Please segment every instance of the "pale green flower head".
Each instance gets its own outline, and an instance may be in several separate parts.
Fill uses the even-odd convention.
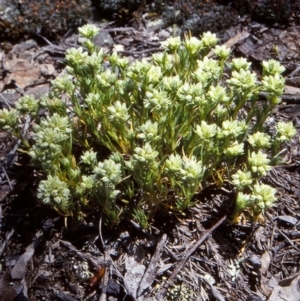
[[[109,113],[109,120],[114,123],[120,125],[121,125],[127,122],[130,117],[129,112],[128,114],[128,109],[126,106],[126,104],[118,100],[112,106],[108,106],[107,109]]]
[[[264,76],[262,80],[262,87],[263,91],[271,94],[272,95],[279,96],[283,94],[285,86],[285,80],[280,74],[276,73],[275,75]]]
[[[225,88],[224,88],[219,85],[216,86],[210,86],[210,87],[206,95],[212,102],[216,103],[220,103],[225,104],[229,102],[231,97],[227,96]]]
[[[217,125],[215,124],[207,124],[206,121],[201,121],[201,124],[196,126],[196,128],[195,132],[199,137],[202,140],[206,141],[210,141],[216,136],[217,132]]]
[[[231,52],[230,48],[225,47],[227,46],[221,45],[223,46],[217,45],[214,50],[215,55],[220,59],[223,61],[227,60],[229,57]]]
[[[70,168],[68,171],[68,174],[70,178],[70,179],[74,179],[78,178],[78,177],[81,173],[81,172],[80,168],[76,167],[72,167],[74,168]]]
[[[153,62],[154,62],[158,65],[161,66],[164,64],[166,53],[162,52],[160,52],[152,54],[152,58]],[[170,56],[172,56],[171,54]]]
[[[56,80],[51,81],[53,91],[58,94],[63,93],[65,93],[71,95],[74,91],[75,86],[74,85],[72,82],[71,77],[70,75],[63,75],[65,76],[60,76],[55,79]]]
[[[141,59],[143,60],[138,60],[133,63],[132,65],[132,69],[136,71],[137,72],[145,73],[151,68],[152,64],[148,61],[145,59]]]
[[[195,73],[200,72],[201,69],[204,73],[208,74],[208,79],[212,80],[213,79],[219,79],[219,78],[221,74],[221,69],[219,61],[212,59],[211,59],[206,56],[202,59],[204,60],[199,60],[197,61],[198,65],[198,67]]]
[[[49,95],[45,95],[41,97],[40,102],[41,107],[48,108],[51,110],[49,111],[56,111],[65,110],[65,106],[66,106],[65,102],[61,99],[57,97],[53,96],[50,97]]]
[[[120,59],[120,57],[116,51],[114,51],[109,57],[108,59],[111,65],[116,65],[118,60]]]
[[[191,93],[190,89],[190,85],[189,83],[185,83],[178,89],[177,94],[177,95],[180,101],[189,103],[193,101],[193,95]]]
[[[259,149],[267,149],[271,146],[270,137],[270,136],[265,133],[259,132],[257,132],[253,134],[248,136],[248,141],[254,148]]]
[[[22,113],[30,113],[34,115],[36,115],[38,111],[39,105],[39,100],[35,99],[36,98],[32,95],[26,95],[22,97],[15,103],[17,109]]]
[[[268,185],[264,184],[255,184],[252,191],[251,199],[256,202],[256,204],[260,209],[263,212],[267,209],[272,207],[277,199],[275,195],[277,190]]]
[[[110,189],[109,193],[109,197],[112,201],[113,200],[120,194],[120,190]],[[111,186],[110,188],[112,188]]]
[[[96,26],[92,24],[86,24],[78,29],[80,36],[85,38],[90,39],[94,38],[100,31],[100,29]]]
[[[117,93],[121,94],[121,95],[125,93],[128,93],[128,87],[130,87],[130,83],[127,80],[119,79],[115,82],[115,88]],[[131,83],[132,85],[132,82]]]
[[[81,195],[83,195],[90,192],[94,189],[96,185],[94,176],[91,175],[87,176],[83,175],[81,180],[78,185],[77,183],[76,190],[76,192]]]
[[[36,135],[34,137],[34,141],[35,139],[36,143],[33,149],[37,148],[41,150],[44,149],[45,151],[44,155],[48,154],[52,155],[59,154],[61,151],[61,143],[69,139],[69,136],[65,134],[60,133],[56,130],[52,128],[44,128],[44,129],[37,131]]]
[[[228,114],[228,109],[222,105],[220,104],[218,104],[215,109],[215,113],[217,117],[221,118]]]
[[[262,65],[263,69],[263,75],[271,75],[275,76],[277,74],[281,74],[285,71],[285,67],[280,64],[281,63],[273,59],[269,59],[268,61],[263,61]]]
[[[115,163],[112,159],[108,159],[98,163],[97,167],[95,167],[93,173],[95,177],[105,183],[111,183],[115,185],[121,180],[122,173],[121,164],[119,163]]]
[[[260,151],[256,152],[258,153],[252,152],[251,154],[248,158],[248,162],[251,168],[251,171],[256,174],[264,176],[268,174],[266,173],[272,169],[273,168],[269,165],[270,161],[267,157],[268,156]]]
[[[256,74],[248,70],[241,69],[238,71],[234,71],[232,72],[232,76],[227,82],[232,89],[236,92],[240,94],[250,91],[256,87],[257,85],[257,78]],[[249,98],[251,95],[250,93]]]
[[[167,172],[176,173],[180,171],[182,167],[183,161],[180,155],[176,154],[177,155],[171,154],[167,160],[166,159],[165,165],[165,169]]]
[[[252,175],[250,171],[244,170],[245,171],[239,170],[234,174],[232,176],[232,184],[238,189],[242,189],[249,186],[253,183]]]
[[[90,55],[86,58],[85,63],[88,66],[99,72],[102,71],[103,58],[104,54],[102,49],[98,51],[95,51]]]
[[[154,63],[161,67],[162,72],[164,72],[172,70],[174,66],[174,59],[173,55],[169,54],[166,52],[162,53],[156,53],[152,55],[152,59]]]
[[[35,129],[37,133],[39,131],[41,130],[50,128],[56,131],[57,133],[68,134],[72,132],[72,130],[70,126],[69,118],[67,116],[63,117],[56,113],[55,113],[51,116],[52,117],[48,116],[45,118],[41,119],[41,121],[39,125],[35,125]]]
[[[55,165],[54,167],[53,161],[57,160],[57,158],[61,153],[61,149],[58,145],[56,150],[53,149],[53,148],[46,150],[46,152],[48,151],[49,152],[45,154],[45,150],[35,146],[33,146],[31,150],[28,153],[30,156],[33,163],[37,163],[40,164],[45,171],[52,171],[56,169],[57,169]]]
[[[74,64],[72,68],[71,66],[66,66],[65,69],[68,75],[69,74],[70,76],[74,76],[75,75],[75,71],[73,67],[74,67],[75,67]]]
[[[161,81],[162,75],[161,67],[157,66],[151,66],[147,73],[148,83],[155,84]]]
[[[109,88],[113,85],[114,85],[117,80],[117,75],[109,69],[105,70],[107,71],[101,72],[101,73],[96,75],[97,86],[101,89],[102,88]]]
[[[94,107],[98,106],[101,101],[101,98],[99,94],[96,94],[91,92],[91,93],[88,94],[84,101],[88,106],[92,106]]]
[[[186,38],[184,42],[185,49],[190,53],[188,54],[194,55],[200,51],[203,47],[203,43],[198,39],[194,37],[189,37],[191,38]]]
[[[19,116],[19,112],[18,110],[13,108],[9,110],[8,111],[5,107],[4,109],[0,110],[0,125],[4,130],[8,130],[13,129],[17,126]]]
[[[227,148],[226,149],[224,152],[226,156],[230,157],[234,157],[239,156],[243,154],[244,154],[244,143],[239,143],[236,141],[233,145]]]
[[[235,71],[239,72],[241,69],[245,70],[249,70],[251,65],[251,63],[246,60],[248,59],[244,58],[235,58],[233,59],[232,60],[231,64],[231,68],[234,72]]]
[[[84,65],[86,61],[89,56],[87,52],[82,49],[84,48],[80,47],[78,48],[72,48],[67,50],[66,53],[66,57],[67,63],[71,66],[77,66]]]
[[[182,81],[180,79],[178,75],[170,77],[163,77],[163,86],[166,91],[170,92],[174,92],[178,90],[181,86],[182,85]]]
[[[119,57],[117,61],[116,60],[116,64],[120,69],[124,69],[128,67],[129,65],[129,61],[127,57]]]
[[[242,211],[248,207],[250,207],[249,206],[251,202],[251,196],[249,194],[245,194],[241,192],[238,192],[236,199],[236,203],[235,203],[237,211]]]
[[[129,61],[125,56],[124,58],[119,56],[117,53],[118,52],[113,52],[109,57],[109,61],[111,65],[117,65],[120,69],[124,69],[129,65]]]
[[[168,110],[171,104],[171,100],[168,98],[168,94],[164,91],[161,91],[154,89],[151,91],[147,91],[146,93],[146,97],[143,102],[146,109],[149,109],[152,113],[153,111],[160,112],[160,111],[164,112]]]
[[[183,158],[182,170],[181,168],[180,172],[182,180],[186,181],[187,182],[193,182],[191,183],[198,181],[203,177],[204,169],[201,161],[197,161],[197,160],[194,156],[190,158],[186,157]]]
[[[68,117],[62,117],[56,113],[53,116],[44,118],[41,120],[40,124],[37,124],[33,127],[36,133],[34,137],[35,144],[30,155],[32,156],[33,160],[37,160],[44,164],[44,161],[54,159],[60,155],[61,155],[62,150],[61,148],[62,142],[70,142],[70,135],[72,131],[70,127],[69,121]],[[48,166],[51,168],[55,168],[55,166]]]
[[[158,126],[157,122],[152,123],[149,119],[145,124],[141,125],[139,129],[138,128],[139,133],[137,136],[137,138],[142,139],[148,142],[159,140],[160,137],[158,135]]]
[[[35,143],[32,147],[29,153],[33,162],[36,162],[42,165],[43,169],[50,171],[57,170],[59,166],[58,161],[62,156],[63,152],[62,145],[65,143],[69,143],[70,139],[68,135],[60,133],[60,132],[52,128],[44,128],[46,129],[39,130],[34,137]]]
[[[169,38],[165,41],[161,42],[162,47],[170,51],[175,51],[179,48],[181,44],[181,40],[179,36],[177,37],[173,37]]]
[[[88,150],[83,153],[80,158],[82,163],[89,166],[94,167],[96,166],[97,162],[97,153],[91,150]]]
[[[150,143],[147,142],[142,148],[138,147],[137,146],[134,150],[134,154],[133,156],[136,161],[143,163],[150,163],[154,162],[157,157],[159,153],[152,148],[150,144]]]
[[[213,47],[217,44],[218,40],[218,39],[215,33],[212,33],[208,31],[208,32],[203,33],[201,40],[202,43],[204,47],[205,47],[209,49]]]
[[[146,60],[144,59],[140,60],[136,60],[133,64],[129,65],[127,75],[128,77],[137,82],[139,82],[143,81],[149,69],[151,68],[152,64]]]
[[[49,175],[48,176],[46,180],[42,180],[39,185],[37,197],[42,200],[45,204],[48,204],[63,210],[65,209],[67,210],[70,205],[71,197],[71,193],[66,182],[61,181],[57,176],[53,176]]]
[[[279,141],[284,142],[289,140],[296,135],[297,131],[293,125],[293,123],[291,122],[287,122],[279,121],[277,124],[277,130],[276,137]]]
[[[123,156],[121,153],[117,152],[113,152],[109,157],[111,159],[116,163],[120,163],[122,165],[124,161]]]
[[[191,74],[192,78],[198,83],[200,83],[205,87],[209,84],[212,78],[211,77],[211,73],[204,70],[202,66],[200,66]],[[218,70],[215,70],[215,76],[217,76],[218,72]]]
[[[203,100],[205,103],[206,101],[204,97],[204,93],[203,88],[201,83],[191,84],[185,83],[178,89],[177,94],[177,96],[181,102],[185,103],[186,104],[203,104]]]
[[[220,138],[231,137],[235,137],[235,138],[246,132],[247,128],[247,126],[245,120],[240,121],[236,120],[226,120],[222,122],[222,126],[220,131],[219,131],[218,135]]]

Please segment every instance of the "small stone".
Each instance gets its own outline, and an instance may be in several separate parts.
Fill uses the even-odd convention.
[[[42,64],[40,67],[40,68],[42,75],[46,76],[49,77],[47,76],[52,76],[54,74],[55,70],[54,66],[51,64]]]
[[[111,36],[108,32],[99,30],[101,31],[99,33],[94,39],[94,42],[96,46],[101,48],[106,47],[111,48],[114,44],[114,42]]]
[[[277,218],[275,219],[277,219],[288,224],[290,224],[294,226],[298,224],[299,222],[299,220],[291,216],[277,216]]]
[[[158,37],[161,39],[166,39],[170,37],[171,36],[170,32],[169,32],[165,30],[161,30],[158,34]]]

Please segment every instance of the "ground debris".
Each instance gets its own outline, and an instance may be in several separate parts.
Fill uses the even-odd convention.
[[[27,267],[28,262],[29,262],[34,254],[34,253],[42,238],[42,234],[35,239],[35,241],[26,248],[26,252],[20,256],[20,257],[11,271],[11,278],[14,280],[18,279],[22,279],[25,274]]]

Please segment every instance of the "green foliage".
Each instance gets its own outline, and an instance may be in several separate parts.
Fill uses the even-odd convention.
[[[33,164],[42,168],[48,179],[40,181],[38,197],[58,210],[61,214],[78,216],[82,213],[100,207],[111,225],[117,223],[124,217],[134,217],[145,229],[158,211],[181,214],[193,204],[195,195],[221,177],[234,185],[237,197],[235,211],[233,215],[234,221],[243,210],[255,218],[274,204],[276,190],[262,183],[260,179],[270,171],[282,144],[292,138],[296,132],[291,123],[278,122],[275,134],[271,136],[266,133],[264,122],[279,102],[284,86],[283,67],[273,59],[263,63],[263,77],[260,82],[250,69],[251,65],[246,59],[235,59],[228,61],[230,50],[217,44],[216,35],[209,33],[203,34],[201,39],[187,36],[183,41],[178,37],[163,42],[164,52],[153,55],[151,60],[142,59],[131,64],[115,53],[108,55],[93,45],[93,38],[99,31],[94,26],[86,25],[78,31],[86,40],[82,48],[68,50],[66,56],[68,74],[53,81],[51,93],[34,106],[30,97],[20,99],[15,109],[0,111],[0,122],[3,128],[26,141],[19,131],[17,121],[22,120],[29,114],[35,121],[33,142],[28,151]],[[267,99],[260,108],[256,103],[260,92],[266,92]],[[46,108],[46,117],[39,118],[37,106]],[[206,56],[213,49],[217,59]]]

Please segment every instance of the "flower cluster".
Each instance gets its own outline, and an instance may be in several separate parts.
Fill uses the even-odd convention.
[[[0,111],[0,124],[3,129],[7,131],[9,130],[16,129],[18,121],[19,115],[19,111],[16,109],[11,109],[9,110],[5,108],[1,110]]]
[[[173,175],[175,180],[178,184],[180,182],[184,185],[194,185],[200,182],[202,178],[204,173],[204,169],[201,161],[197,161],[195,157],[190,158],[184,157],[183,158],[177,154],[178,155],[171,155],[166,161],[165,167],[166,173]]]
[[[35,115],[38,113],[39,105],[39,101],[35,99],[36,98],[32,95],[26,95],[22,97],[16,102],[16,109],[22,114],[30,114]]]
[[[65,214],[70,213],[71,199],[71,193],[66,182],[62,181],[56,176],[48,175],[47,179],[40,182],[37,195],[44,203],[52,206],[58,209]]]

